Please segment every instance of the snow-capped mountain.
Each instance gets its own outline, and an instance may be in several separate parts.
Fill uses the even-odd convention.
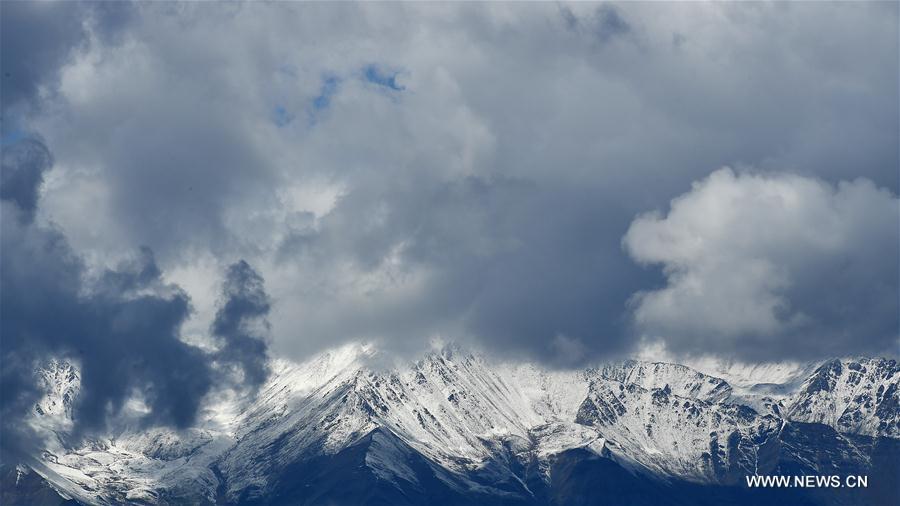
[[[48,394],[34,407],[33,428],[44,437],[44,447],[29,460],[3,472],[4,504],[30,504],[51,489],[60,503],[64,498],[86,504],[595,504],[614,496],[614,503],[635,504],[752,503],[778,491],[798,503],[858,502],[860,497],[811,491],[747,490],[742,477],[751,474],[875,474],[895,471],[900,455],[899,365],[888,359],[835,360],[819,364],[754,367],[708,362],[696,368],[668,363],[628,361],[573,371],[546,370],[536,365],[496,361],[449,346],[417,360],[385,368],[374,347],[355,344],[332,350],[302,364],[276,361],[271,378],[252,399],[227,399],[212,404],[200,426],[189,430],[118,428],[114,434],[73,443],[68,436],[80,378],[76,367],[64,361],[53,361],[40,370]],[[897,496],[896,483],[888,479],[864,491],[869,502]],[[696,370],[719,370],[721,377]]]

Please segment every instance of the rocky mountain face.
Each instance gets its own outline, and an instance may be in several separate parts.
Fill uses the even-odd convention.
[[[34,407],[33,426],[45,445],[28,460],[3,469],[3,504],[295,504],[501,504],[505,505],[610,504],[897,504],[900,493],[896,479],[900,457],[900,365],[888,359],[857,359],[761,368],[719,363],[694,365],[628,361],[575,371],[549,371],[532,364],[500,363],[449,346],[415,361],[385,368],[373,347],[350,344],[301,364],[278,362],[268,383],[251,399],[225,399],[212,404],[198,428],[182,431],[120,427],[105,437],[74,441],[69,437],[79,381],[77,367],[58,360],[40,370],[48,394]],[[869,475],[868,489],[748,489],[743,478],[752,474],[817,475]]]

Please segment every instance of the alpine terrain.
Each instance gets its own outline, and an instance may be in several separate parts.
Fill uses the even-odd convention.
[[[611,363],[576,371],[554,371],[530,364],[500,362],[450,346],[399,366],[385,367],[374,347],[355,344],[332,350],[302,364],[275,361],[272,376],[256,395],[213,402],[200,425],[190,430],[143,429],[137,423],[116,428],[104,437],[77,437],[71,433],[80,380],[77,365],[63,360],[48,362],[39,371],[47,395],[34,406],[30,424],[40,440],[40,450],[3,465],[0,505],[76,504],[383,505],[793,504],[900,504],[900,363],[880,358],[837,359],[821,363],[750,366],[713,360],[684,365],[641,361]],[[868,476],[866,488],[832,487],[749,488],[747,475],[799,475]]]

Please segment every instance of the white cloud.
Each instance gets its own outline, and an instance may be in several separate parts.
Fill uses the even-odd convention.
[[[691,190],[672,201],[668,214],[651,213],[635,218],[623,240],[626,250],[639,263],[662,266],[667,282],[664,288],[637,293],[632,300],[635,324],[646,333],[664,339],[673,349],[715,350],[751,354],[787,352],[813,355],[825,348],[844,353],[881,351],[896,343],[898,231],[900,216],[897,197],[864,179],[831,185],[820,180],[788,174],[740,173],[724,168],[693,184]]]

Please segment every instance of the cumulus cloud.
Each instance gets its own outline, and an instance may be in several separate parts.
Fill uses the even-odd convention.
[[[802,358],[850,354],[895,352],[899,339],[898,259],[900,255],[900,206],[896,195],[864,178],[832,185],[821,180],[789,174],[736,173],[726,167],[693,184],[691,190],[672,201],[667,214],[649,213],[634,220],[622,242],[630,255],[643,264],[662,267],[667,283],[663,288],[639,292],[632,300],[636,327],[653,338],[661,338],[672,351],[694,353],[702,351],[755,359]]]

